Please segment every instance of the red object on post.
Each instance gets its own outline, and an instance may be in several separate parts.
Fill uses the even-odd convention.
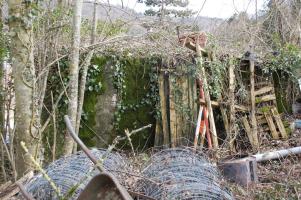
[[[212,149],[212,145],[211,136],[209,130],[208,114],[207,109],[208,108],[204,107],[203,112],[204,119],[203,119],[202,123],[204,123],[206,127],[206,135],[208,144],[208,148],[211,149]],[[199,85],[200,99],[204,99],[204,93],[202,81],[199,78],[197,81]],[[202,133],[203,128],[201,126],[200,133],[201,135]]]

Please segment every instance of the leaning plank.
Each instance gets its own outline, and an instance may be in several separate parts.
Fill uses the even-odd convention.
[[[273,116],[275,120],[278,127],[278,129],[282,137],[282,138],[287,139],[287,137],[288,137],[284,126],[280,116],[276,108],[274,106],[271,110]]]
[[[264,87],[256,91],[255,90],[255,94],[256,96],[260,95],[273,91],[273,87],[269,86],[265,86],[267,87]]]
[[[251,130],[251,128],[249,124],[248,119],[245,115],[242,119],[243,124],[249,140],[251,145],[253,149],[256,149],[256,145],[254,143],[253,136]]]
[[[168,123],[167,110],[168,112],[167,105],[167,91],[166,93],[167,88],[165,84],[164,76],[161,72],[159,75],[159,91],[161,110],[162,123],[163,135],[163,144],[166,145],[170,144],[170,133]],[[158,135],[157,137],[159,137]]]
[[[250,82],[251,86],[250,90],[251,102],[251,114],[250,112],[251,118],[251,126],[252,124],[251,130],[253,138],[254,145],[255,149],[258,149],[259,147],[258,139],[257,126],[256,115],[255,117],[256,112],[256,108],[255,93],[255,80],[254,78],[255,74],[254,69],[255,71],[255,62],[254,60],[250,60]]]
[[[272,115],[271,117],[270,113],[266,112],[264,114],[269,127],[270,131],[272,135],[273,139],[279,139],[279,135],[278,134],[275,126],[273,120]]]

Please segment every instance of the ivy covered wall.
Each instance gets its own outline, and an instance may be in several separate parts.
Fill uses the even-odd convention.
[[[83,119],[83,124],[80,130],[80,137],[87,145],[91,146],[106,147],[117,136],[125,136],[124,130],[133,130],[149,124],[153,124],[152,129],[147,129],[132,136],[132,142],[135,148],[139,149],[152,145],[154,137],[155,125],[157,113],[158,90],[157,81],[157,74],[156,70],[158,65],[158,59],[146,59],[142,58],[109,56],[107,57],[94,57],[89,73],[87,89],[85,97]],[[127,140],[118,144],[124,148],[128,147]]]

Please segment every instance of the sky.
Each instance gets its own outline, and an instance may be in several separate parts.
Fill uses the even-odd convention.
[[[196,12],[200,12],[199,16],[211,17],[222,18],[228,18],[230,17],[237,12],[246,11],[251,15],[255,15],[256,5],[256,0],[188,0],[190,1],[188,8],[191,9]],[[138,12],[144,12],[146,8],[145,4],[137,3],[137,0],[123,0],[125,7],[127,4],[127,7],[131,8]],[[257,0],[258,9],[259,10],[263,8],[267,0]],[[121,4],[121,0],[110,0],[108,1],[112,4]],[[201,8],[204,3],[204,6],[202,10],[200,11]],[[109,0],[105,0],[103,1],[107,1]]]

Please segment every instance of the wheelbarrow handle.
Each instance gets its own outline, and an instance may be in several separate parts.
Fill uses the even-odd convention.
[[[98,165],[98,161],[94,155],[91,152],[88,148],[81,140],[77,135],[74,130],[72,126],[71,122],[67,114],[66,116],[65,114],[64,119],[65,123],[67,127],[69,133],[74,140],[81,148],[84,152],[90,159],[98,168],[101,172],[105,172],[106,171],[102,166]]]

